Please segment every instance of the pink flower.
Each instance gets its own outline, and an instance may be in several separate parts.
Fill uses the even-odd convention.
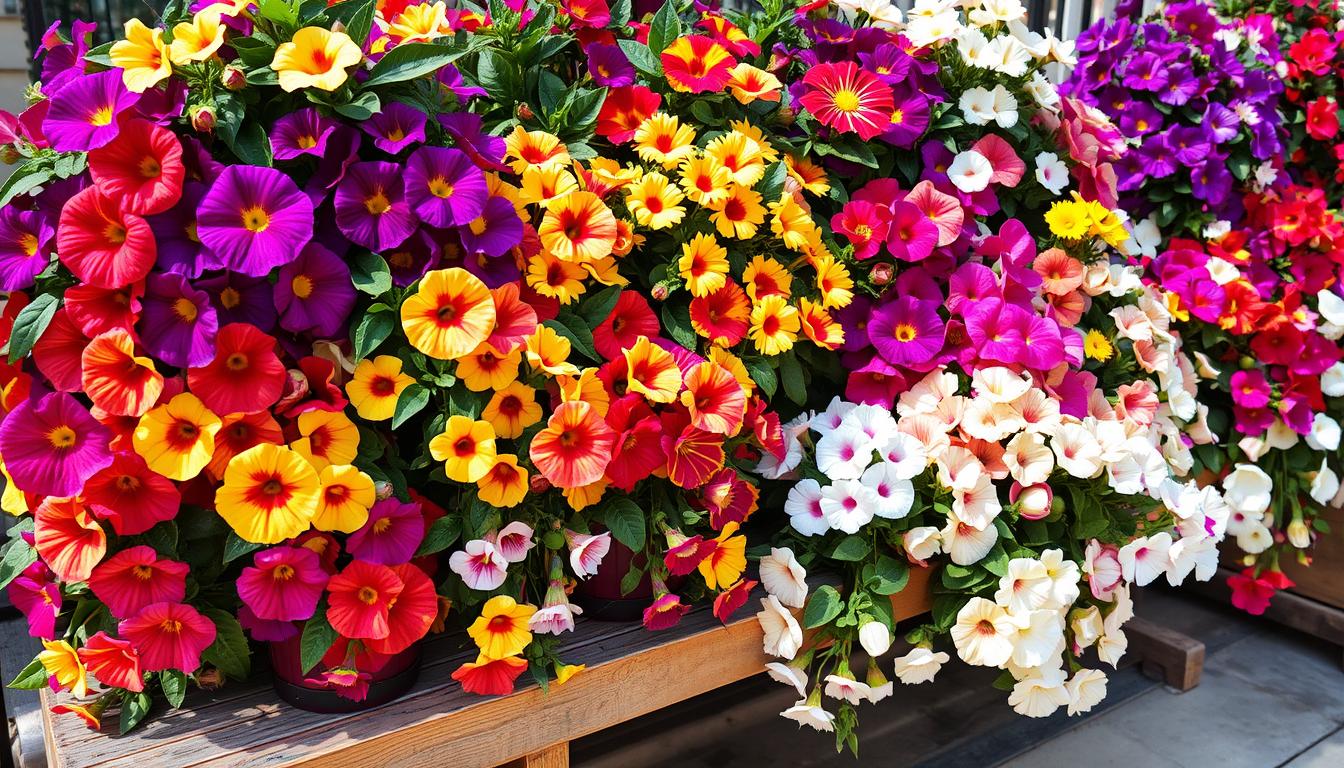
[[[645,609],[642,621],[645,628],[652,631],[668,629],[676,625],[686,613],[690,611],[690,606],[682,603],[681,598],[677,595],[662,591],[655,599],[652,604]]]
[[[55,640],[55,623],[62,606],[62,597],[59,585],[50,569],[41,560],[32,564],[8,585],[7,592],[10,601],[24,614],[28,624],[30,636],[50,640]]]
[[[450,569],[460,576],[469,588],[481,591],[492,591],[502,585],[507,575],[506,568],[508,562],[488,540],[478,539],[469,542],[465,545],[464,550],[453,553],[449,562]]]
[[[317,553],[307,548],[280,546],[257,552],[254,556],[254,566],[245,567],[237,581],[238,594],[244,603],[258,619],[273,621],[304,621],[312,616],[330,577],[322,567]]]
[[[124,550],[112,556],[94,569],[88,581],[90,588],[98,599],[105,603],[114,617],[132,617],[152,603],[178,603],[186,596],[186,577],[190,567],[184,563],[160,558],[152,547],[141,545]]]
[[[497,533],[493,532],[487,533],[485,539],[493,545],[507,563],[518,563],[526,559],[528,552],[536,545],[533,540],[534,532],[530,526],[520,521],[512,521]]]
[[[611,548],[611,535],[609,531],[596,535],[581,534],[571,530],[566,529],[564,533],[570,549],[570,562],[575,574],[581,578],[596,574],[603,558]]]
[[[1110,601],[1112,593],[1121,584],[1122,570],[1119,558],[1119,550],[1112,545],[1104,544],[1094,539],[1089,542],[1086,549],[1083,570],[1086,575],[1093,596],[1100,600]]]
[[[374,504],[364,526],[351,535],[347,543],[347,550],[359,559],[369,562],[390,566],[403,564],[410,561],[423,540],[426,528],[420,505],[403,503],[395,498],[388,498]]]
[[[132,618],[121,621],[118,627],[118,634],[131,642],[139,654],[143,671],[179,670],[190,674],[200,668],[200,654],[215,641],[216,629],[215,624],[191,606],[183,603],[161,602],[148,605]]]

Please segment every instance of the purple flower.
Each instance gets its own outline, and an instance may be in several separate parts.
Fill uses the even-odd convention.
[[[1211,151],[1211,146],[1203,130],[1197,127],[1190,126],[1172,127],[1166,136],[1166,141],[1178,164],[1188,167],[1195,166],[1202,164]]]
[[[361,141],[360,133],[348,126],[338,125],[328,139],[328,151],[322,155],[317,170],[305,185],[303,192],[309,199],[314,208],[320,206],[332,189],[343,180],[349,167],[358,160],[358,151]]]
[[[146,348],[156,359],[180,368],[203,366],[213,360],[215,336],[219,326],[216,312],[205,292],[195,289],[181,274],[152,274],[148,277],[139,329],[140,336]]]
[[[489,170],[503,171],[508,169],[502,162],[506,149],[506,144],[504,138],[482,133],[482,117],[478,114],[467,112],[439,114],[437,119],[446,132],[453,138],[454,146],[467,153],[478,167]]]
[[[1172,152],[1165,137],[1160,140],[1150,140],[1136,150],[1126,154],[1136,155],[1143,175],[1157,179],[1163,178],[1171,175],[1175,172],[1177,166]],[[1140,185],[1143,180],[1140,176],[1137,181]]]
[[[271,142],[274,158],[278,160],[289,160],[305,155],[322,157],[326,154],[328,140],[337,125],[335,121],[322,116],[315,107],[308,107],[285,115],[277,120],[271,132]]]
[[[1119,110],[1119,126],[1126,136],[1142,136],[1162,129],[1165,121],[1161,112],[1147,103],[1141,102],[1125,103],[1123,110]]]
[[[510,201],[502,197],[490,196],[487,200],[481,215],[457,229],[464,251],[469,254],[484,253],[493,257],[501,256],[521,241],[523,234],[523,226],[516,209]]]
[[[24,289],[32,286],[37,275],[47,268],[51,260],[55,229],[44,215],[37,211],[21,211],[11,206],[0,209],[0,290],[11,291]]]
[[[1248,436],[1253,436],[1261,434],[1275,423],[1276,419],[1275,413],[1267,407],[1255,408],[1247,408],[1234,404],[1233,409],[1235,428],[1237,432]]]
[[[18,404],[0,423],[0,452],[4,457],[7,471],[19,489],[42,496],[71,497],[80,493],[88,479],[110,465],[113,459],[108,447],[113,437],[110,431],[96,420],[75,398],[59,391],[36,400],[27,399]]]
[[[72,24],[71,42],[64,41],[59,34],[60,21],[54,22],[43,37],[42,46],[34,55],[35,59],[42,54],[40,78],[43,92],[50,98],[71,82],[83,76],[85,72],[84,57],[90,49],[92,36],[98,27],[95,23],[76,20]]]
[[[1256,369],[1235,371],[1232,376],[1230,382],[1231,395],[1235,404],[1247,409],[1258,409],[1266,407],[1270,402],[1273,393],[1271,385],[1262,370]]]
[[[413,234],[399,246],[382,254],[389,265],[394,285],[401,287],[408,286],[438,264],[441,251],[438,245],[426,230],[422,229]]]
[[[115,69],[76,78],[50,98],[50,105],[41,129],[56,151],[85,151],[102,147],[111,142],[119,133],[118,116],[135,105],[140,97],[126,89],[119,70]]]
[[[1215,102],[1209,104],[1205,109],[1202,120],[1205,129],[1211,137],[1214,143],[1221,144],[1235,139],[1240,131],[1240,120],[1234,111],[1221,104]]]
[[[351,534],[346,547],[352,555],[361,560],[386,565],[398,565],[408,562],[414,555],[425,535],[424,519],[419,504],[405,504],[393,497],[378,502],[370,509],[368,519],[363,527]]]
[[[351,242],[377,252],[395,247],[405,241],[419,225],[405,198],[405,188],[401,178],[401,165],[393,162],[372,161],[356,163],[350,166],[335,193],[333,202],[337,227]]]
[[[1054,320],[1023,311],[1029,318],[1023,333],[1023,345],[1018,362],[1038,371],[1050,371],[1065,361],[1065,345],[1058,323]]]
[[[944,343],[946,328],[938,313],[938,304],[919,300],[910,296],[903,296],[877,307],[867,329],[870,341],[884,360],[893,365],[902,366],[917,366],[927,363],[940,351]]]
[[[905,81],[912,59],[909,53],[893,43],[885,43],[876,47],[873,51],[859,54],[858,58],[863,68],[875,74],[887,84],[895,86]]]
[[[928,127],[930,120],[930,109],[929,100],[926,96],[909,85],[899,84],[893,90],[895,104],[889,128],[881,135],[882,140],[897,147],[911,148]]]
[[[374,137],[374,145],[388,154],[396,155],[408,146],[425,141],[427,117],[423,112],[401,102],[392,102],[383,107],[382,111],[362,123],[360,127],[366,133]]]
[[[273,288],[266,278],[249,277],[233,272],[224,272],[218,276],[198,281],[195,285],[210,296],[221,325],[239,322],[248,323],[268,333],[275,327],[277,317]]]
[[[326,248],[311,242],[300,254],[298,258],[280,269],[275,287],[275,305],[280,314],[280,327],[296,333],[309,332],[318,338],[335,338],[341,334],[355,299],[355,291],[351,283],[349,270],[344,260]]]
[[[461,265],[468,271],[480,279],[490,288],[496,288],[510,282],[518,281],[522,274],[515,260],[508,255],[493,257],[481,252],[471,254],[464,254]]]
[[[588,45],[583,49],[588,58],[588,70],[596,84],[608,87],[619,87],[631,85],[635,80],[635,69],[624,53],[617,45],[597,42]]]
[[[1126,87],[1141,91],[1155,91],[1167,84],[1167,77],[1159,75],[1166,65],[1156,56],[1150,52],[1143,52],[1130,59],[1126,65],[1122,82]]]
[[[484,210],[489,192],[484,174],[464,151],[439,147],[420,147],[407,160],[404,178],[405,197],[424,222],[436,227],[448,227],[465,225],[480,216]]]
[[[1226,165],[1226,157],[1214,153],[1200,166],[1191,169],[1190,174],[1193,196],[1214,206],[1220,206],[1232,192],[1234,180]]]
[[[844,331],[845,340],[842,349],[848,352],[853,352],[868,349],[870,344],[867,334],[867,326],[872,313],[872,300],[865,296],[856,294],[849,305],[832,311],[833,318],[840,323]]]
[[[201,242],[198,235],[197,210],[208,188],[205,183],[193,181],[184,182],[182,195],[178,203],[169,211],[147,218],[158,246],[156,263],[159,270],[182,274],[189,278],[197,278],[204,270],[218,267],[218,260]]]
[[[251,276],[267,275],[274,267],[289,263],[313,235],[313,205],[288,176],[272,167],[228,166],[214,182],[200,204],[197,214],[197,232],[202,243],[214,253],[222,267]]]
[[[1165,83],[1158,93],[1158,100],[1171,106],[1180,106],[1189,102],[1199,89],[1199,85],[1194,76],[1190,67],[1183,65],[1167,66],[1164,72]]]
[[[482,97],[486,95],[486,91],[481,87],[466,86],[459,70],[453,64],[448,64],[438,70],[437,78],[442,89],[452,93],[459,102],[464,102],[473,97]]]

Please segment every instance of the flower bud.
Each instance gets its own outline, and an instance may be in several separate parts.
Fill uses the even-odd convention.
[[[199,133],[212,133],[217,121],[215,111],[212,106],[193,106],[189,112],[190,119],[193,129]]]
[[[7,165],[11,165],[18,162],[22,157],[16,148],[12,145],[7,144],[0,147],[0,161]]]
[[[1022,518],[1028,520],[1043,520],[1051,514],[1054,500],[1053,493],[1049,485],[1043,483],[1022,487],[1015,483],[1010,493],[1010,499],[1014,497],[1019,506],[1019,513]]]
[[[222,71],[220,77],[221,83],[226,90],[235,91],[242,90],[246,85],[246,74],[239,68],[228,64]]]
[[[377,500],[381,501],[393,497],[394,489],[391,483],[386,481],[376,481],[374,487]]]
[[[517,118],[521,120],[530,120],[534,118],[535,114],[528,104],[524,102],[520,102],[517,106],[516,113]]]
[[[1310,531],[1308,527],[1302,519],[1298,518],[1294,518],[1287,527],[1287,537],[1289,542],[1297,549],[1305,549],[1309,547],[1311,543]]]
[[[551,483],[542,475],[538,474],[534,474],[528,479],[529,489],[532,493],[540,494],[543,493],[551,488]]]
[[[880,657],[888,651],[892,643],[892,635],[883,622],[874,620],[863,624],[859,630],[859,640],[860,644],[868,654],[874,657]]]
[[[879,263],[874,266],[870,272],[870,280],[874,285],[881,286],[890,283],[894,276],[894,269],[893,265],[886,263]]]
[[[660,302],[666,300],[670,292],[668,286],[664,283],[660,282],[652,286],[650,293],[653,299]]]
[[[543,543],[547,549],[558,551],[565,547],[565,537],[559,530],[552,530],[543,535]]]

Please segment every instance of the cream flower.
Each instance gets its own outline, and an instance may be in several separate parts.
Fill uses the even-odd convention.
[[[934,652],[930,649],[920,646],[913,649],[903,656],[895,659],[895,673],[902,683],[909,685],[919,684],[933,680],[940,669],[950,658],[946,652]]]
[[[783,605],[794,608],[802,608],[807,598],[806,570],[798,562],[790,548],[772,548],[769,555],[761,558],[759,565],[760,580],[768,594],[775,596]]]
[[[949,632],[961,659],[970,665],[1000,667],[1010,659],[1019,626],[1002,607],[984,598],[974,597],[958,612],[956,622]]]
[[[1031,432],[1049,435],[1054,433],[1060,425],[1061,421],[1059,402],[1040,389],[1034,387],[1012,403],[1013,408],[1025,425],[1024,429]]]
[[[763,610],[756,614],[763,632],[763,648],[765,653],[773,656],[792,660],[801,648],[803,640],[802,630],[792,613],[782,605],[774,595],[769,596],[760,600]]]
[[[861,625],[859,631],[859,643],[869,655],[875,658],[883,655],[889,650],[893,640],[891,632],[883,622],[874,620]]]
[[[957,517],[955,511],[949,517],[947,525],[940,532],[944,548],[952,562],[958,565],[970,565],[978,562],[986,556],[998,540],[997,528],[992,524],[980,529]]]
[[[1069,694],[1068,715],[1072,716],[1090,711],[1097,704],[1105,698],[1107,690],[1107,677],[1102,670],[1079,669],[1065,686]]]
[[[808,681],[804,671],[792,665],[779,662],[768,662],[764,667],[769,677],[774,680],[783,684],[792,686],[800,696],[806,696],[806,689]]]
[[[1047,608],[1013,615],[1019,627],[1018,632],[1013,642],[1013,653],[1011,657],[1013,664],[1023,668],[1034,668],[1046,666],[1051,658],[1060,658],[1065,646],[1063,616],[1058,610]]]
[[[1072,632],[1076,653],[1091,646],[1103,635],[1103,620],[1098,606],[1092,605],[1085,608],[1074,609],[1069,615],[1069,625]]]
[[[1321,465],[1312,477],[1309,492],[1311,498],[1321,504],[1329,504],[1339,492],[1341,484],[1338,475],[1327,465],[1327,460],[1323,457]]]
[[[868,699],[870,695],[870,689],[866,684],[845,676],[834,674],[824,677],[825,687],[824,691],[826,696],[847,702],[854,705],[860,704]]]
[[[1030,558],[1014,558],[1009,561],[1007,572],[1000,578],[999,587],[994,596],[995,602],[1013,614],[1029,612],[1051,604],[1053,582],[1043,562]]]
[[[1264,513],[1270,505],[1273,489],[1273,480],[1255,464],[1239,463],[1223,480],[1223,496],[1233,511],[1251,515],[1259,515]]]
[[[1124,580],[1144,587],[1166,571],[1172,539],[1169,533],[1161,532],[1150,537],[1138,537],[1120,549],[1118,556]]]
[[[974,150],[966,150],[956,155],[946,171],[948,178],[955,187],[963,193],[975,193],[985,190],[989,185],[993,172],[993,167],[985,156]]]
[[[992,528],[994,519],[1003,511],[997,491],[989,475],[981,474],[972,488],[953,491],[952,511],[959,519],[979,528]]]
[[[1012,478],[1024,487],[1046,482],[1054,468],[1054,454],[1046,444],[1045,438],[1037,433],[1024,431],[1018,434],[1007,444],[1004,456],[1004,462]]]
[[[1339,397],[1344,396],[1344,360],[1334,364],[1321,375],[1321,385],[1323,394],[1330,397]]]
[[[1045,717],[1055,712],[1059,707],[1068,705],[1072,699],[1065,685],[1067,674],[1061,669],[1050,669],[1017,682],[1010,694],[1008,702],[1018,714],[1035,718]]]
[[[1077,563],[1065,557],[1061,549],[1045,549],[1040,555],[1040,561],[1045,567],[1052,581],[1051,592],[1051,601],[1056,608],[1067,608],[1077,599],[1080,593],[1079,583],[1080,579],[1080,570]]]
[[[782,712],[781,716],[795,721],[802,725],[807,725],[819,731],[830,732],[834,730],[835,716],[820,706],[820,697],[818,693],[798,703]]]
[[[1273,536],[1269,529],[1261,523],[1255,522],[1236,535],[1237,546],[1246,554],[1253,555],[1263,552],[1273,544]]]
[[[1058,466],[1072,476],[1084,479],[1095,477],[1102,469],[1101,458],[1102,452],[1100,444],[1090,430],[1078,423],[1067,423],[1061,425],[1051,438],[1051,447],[1055,454]]]
[[[919,561],[925,561],[938,554],[942,551],[940,535],[938,529],[932,526],[919,526],[903,533],[903,546],[908,556]]]
[[[1341,440],[1341,427],[1337,421],[1323,412],[1319,412],[1315,415],[1310,433],[1305,438],[1307,444],[1313,449],[1319,451],[1333,452],[1339,448]]]
[[[928,456],[922,443],[912,435],[898,431],[889,441],[883,453],[883,460],[898,480],[911,480],[923,473],[928,464]]]
[[[897,406],[897,415],[907,416],[919,413],[933,413],[943,400],[956,394],[959,387],[957,375],[941,369],[927,375],[900,396]]]
[[[1029,372],[1015,373],[1011,369],[1000,366],[994,366],[979,369],[973,374],[971,383],[978,399],[982,397],[996,403],[1011,403],[1026,394],[1032,387],[1032,381]]]

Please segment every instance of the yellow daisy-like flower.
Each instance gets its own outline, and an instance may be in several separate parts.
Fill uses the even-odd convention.
[[[682,244],[682,255],[678,262],[679,274],[686,283],[688,289],[694,297],[703,297],[725,286],[729,267],[727,250],[721,246],[712,234],[699,233],[694,236],[690,242]]]
[[[711,206],[727,198],[732,181],[732,174],[720,163],[711,156],[690,156],[680,165],[680,178],[679,182],[687,197],[694,202],[703,206]]]
[[[1103,363],[1109,360],[1115,351],[1113,345],[1105,335],[1096,329],[1090,329],[1084,337],[1084,350],[1086,357]]]
[[[502,454],[497,456],[492,467],[478,482],[478,495],[481,500],[497,508],[510,508],[520,503],[528,492],[528,473],[525,468],[519,467],[516,455],[510,454]]]
[[[315,410],[302,413],[296,420],[301,437],[289,446],[297,453],[310,461],[316,469],[320,470],[332,464],[343,465],[352,463],[358,453],[359,435],[357,426],[342,412]]]
[[[329,465],[319,473],[320,491],[317,510],[312,520],[313,528],[324,531],[352,533],[365,525],[369,511],[376,501],[375,486],[370,476],[351,465]]]
[[[767,139],[762,129],[744,119],[730,122],[730,129],[743,134],[756,143],[759,149],[763,162],[769,164],[779,159],[779,153]]]
[[[197,12],[191,21],[175,25],[173,31],[173,40],[168,48],[171,61],[179,66],[211,58],[224,43],[225,26],[221,22],[221,16],[230,8],[222,4],[213,4]]]
[[[357,64],[363,59],[363,51],[345,32],[335,32],[319,27],[306,27],[296,32],[291,41],[282,43],[277,48],[270,67],[278,73],[279,86],[288,93],[308,87],[330,92],[340,88],[348,78],[347,68]]]
[[[514,172],[521,175],[529,165],[542,165],[554,163],[566,166],[573,162],[566,146],[557,136],[544,131],[529,131],[518,125],[513,132],[505,139],[506,147],[506,159]]]
[[[762,203],[760,194],[745,186],[732,186],[725,197],[716,203],[705,206],[712,211],[710,219],[721,236],[730,238],[749,239],[755,236],[758,226],[764,222],[766,211]]]
[[[153,408],[141,417],[133,435],[133,449],[144,459],[151,470],[172,480],[184,481],[195,477],[209,462],[215,450],[215,437],[222,425],[222,421],[193,394],[185,392],[175,396],[167,403]]]
[[[346,387],[347,396],[361,418],[371,421],[389,420],[394,415],[397,401],[402,391],[415,380],[402,372],[402,361],[395,356],[379,355],[374,358],[361,360],[357,365]]]
[[[521,361],[521,348],[515,348],[507,354],[501,354],[487,343],[483,342],[474,352],[459,359],[457,363],[456,375],[472,392],[482,392],[501,389],[517,379],[519,365]]]
[[[754,186],[765,174],[765,157],[761,144],[742,131],[735,130],[711,140],[703,152],[713,158],[730,172],[734,183],[746,187]]]
[[[510,439],[519,437],[526,428],[541,421],[544,409],[535,401],[535,390],[521,382],[515,381],[495,392],[481,413],[481,417],[492,425],[499,437]]]
[[[829,191],[830,187],[827,175],[823,168],[806,157],[801,158],[787,153],[784,158],[788,176],[796,182],[804,191],[817,196],[825,196]]]
[[[758,254],[748,265],[743,274],[743,279],[746,284],[746,292],[753,302],[758,302],[769,296],[780,296],[787,299],[791,296],[792,275],[784,265],[773,259]]]
[[[299,535],[309,528],[312,519],[318,509],[321,490],[319,475],[304,457],[285,447],[262,443],[243,452],[231,459],[225,471],[223,483],[216,492],[215,501],[217,512],[244,541],[262,544],[274,544]]]
[[[535,204],[544,205],[554,199],[563,197],[579,189],[578,180],[562,165],[554,163],[528,166],[522,173],[519,200],[527,204]]]
[[[493,466],[496,458],[496,433],[489,422],[455,414],[448,418],[444,432],[432,439],[429,445],[431,455],[434,459],[445,463],[445,473],[451,481],[476,484]]]
[[[691,126],[681,124],[677,117],[660,112],[645,119],[635,131],[634,138],[637,153],[642,160],[652,163],[657,163],[668,169],[675,167],[684,159],[694,154],[696,133]]]
[[[557,378],[562,402],[579,401],[587,403],[601,416],[605,418],[609,410],[610,404],[610,397],[602,381],[598,377],[596,368],[586,368],[577,377],[571,376],[561,376]]]
[[[668,228],[680,222],[685,214],[685,208],[679,204],[684,199],[680,190],[663,174],[655,172],[644,173],[640,180],[627,187],[626,200],[627,206],[638,223],[655,230]]]
[[[588,289],[584,282],[589,273],[580,264],[561,260],[549,252],[542,250],[528,259],[525,279],[530,287],[542,296],[556,299],[563,305],[568,305],[574,301]]]
[[[849,305],[853,298],[854,283],[846,267],[830,255],[817,260],[814,265],[817,273],[816,286],[821,295],[822,306],[828,309],[842,308]]]
[[[531,335],[527,337],[525,344],[526,359],[530,367],[552,376],[565,375],[577,375],[580,371],[575,365],[566,361],[573,347],[568,339],[559,335],[553,328],[542,325]]]
[[[784,193],[778,201],[769,205],[769,210],[772,215],[771,232],[781,239],[786,247],[795,250],[802,250],[808,243],[819,239],[821,234],[810,213],[799,204],[792,194]]]
[[[617,234],[615,216],[604,202],[591,192],[578,191],[548,202],[542,219],[536,230],[544,250],[562,260],[579,263],[603,258],[612,252]]]
[[[782,296],[773,295],[766,297],[753,306],[749,334],[758,352],[768,356],[780,354],[792,348],[801,326],[798,310],[789,304]]]
[[[1055,236],[1065,239],[1078,239],[1086,235],[1092,224],[1086,204],[1073,201],[1058,201],[1053,203],[1049,211],[1045,214],[1045,220],[1050,230]]]
[[[167,45],[163,42],[163,29],[146,27],[139,19],[133,18],[126,22],[124,28],[125,38],[114,43],[109,52],[109,58],[114,66],[123,69],[122,78],[127,89],[136,93],[142,93],[171,75],[172,67]]]
[[[498,595],[486,601],[479,616],[466,631],[477,645],[483,657],[496,660],[521,654],[532,639],[532,634],[528,628],[529,620],[536,611],[535,607],[524,604],[520,605],[511,596]]]

